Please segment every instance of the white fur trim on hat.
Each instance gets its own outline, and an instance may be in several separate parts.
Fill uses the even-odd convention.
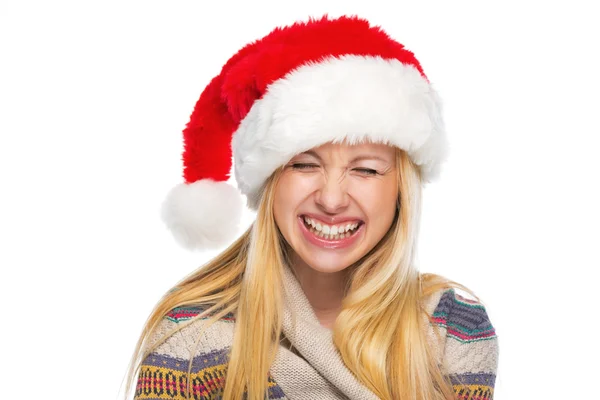
[[[200,249],[213,248],[228,244],[237,234],[244,207],[243,199],[238,190],[226,182],[218,182],[211,180],[205,179],[189,184],[184,183],[174,186],[167,196],[162,206],[161,213],[162,220],[172,232],[176,240],[183,246],[189,249]]]
[[[412,66],[393,60],[377,57],[348,55],[339,57],[330,57],[318,63],[311,63],[300,67],[270,85],[261,99],[256,100],[246,117],[242,120],[232,139],[235,178],[239,188],[248,198],[248,207],[257,209],[260,192],[265,181],[278,167],[286,163],[297,154],[329,142],[354,144],[366,141],[393,145],[405,150],[414,162],[420,167],[423,180],[429,182],[438,176],[441,162],[446,158],[447,146],[440,99],[428,81]]]

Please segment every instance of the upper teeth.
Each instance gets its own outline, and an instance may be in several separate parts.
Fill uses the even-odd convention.
[[[312,219],[308,217],[304,217],[306,223],[312,226],[318,231],[320,231],[327,235],[328,234],[334,235],[344,233],[354,229],[359,225],[359,222],[341,224],[339,225],[327,225],[320,222]]]

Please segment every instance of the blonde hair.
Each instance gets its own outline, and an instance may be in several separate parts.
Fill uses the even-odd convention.
[[[425,310],[425,299],[436,291],[454,287],[461,288],[477,298],[468,288],[438,275],[419,273],[413,263],[419,228],[421,197],[421,181],[418,169],[404,151],[398,149],[396,159],[399,187],[399,209],[392,226],[375,248],[353,265],[347,293],[342,304],[342,310],[333,326],[333,339],[345,364],[361,383],[382,399],[445,400],[454,398],[452,386],[427,340],[423,321],[432,317]],[[277,352],[281,335],[283,268],[286,261],[286,243],[276,225],[273,213],[274,192],[282,169],[278,169],[266,182],[255,222],[236,242],[210,262],[195,271],[162,298],[148,318],[136,347],[127,378],[126,393],[130,392],[142,361],[173,332],[157,340],[152,339],[160,322],[169,311],[180,306],[209,306],[195,318],[177,327],[176,332],[201,317],[212,314],[203,329],[232,311],[236,315],[235,331],[228,364],[223,399],[240,400],[247,391],[247,400],[262,400],[266,397],[268,372]],[[191,372],[191,356],[187,377]]]

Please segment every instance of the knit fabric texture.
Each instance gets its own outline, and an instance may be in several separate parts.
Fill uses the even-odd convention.
[[[192,360],[189,399],[220,399],[224,389],[228,355],[233,339],[235,322],[234,315],[230,314],[201,331],[208,315],[194,321],[177,332],[169,333],[177,326],[198,316],[205,309],[201,307],[179,307],[168,313],[151,339],[151,344],[168,336],[142,363],[135,393],[135,400],[188,399],[188,366]],[[284,336],[268,377],[268,399],[370,400],[378,397],[361,384],[345,366],[332,340],[332,332],[320,324],[299,283],[289,268],[284,268],[285,303],[282,329]],[[426,310],[433,318],[424,317],[423,326],[432,349],[447,370],[457,400],[489,400],[493,398],[498,360],[498,339],[484,306],[457,294],[453,288],[430,295],[426,303]],[[438,340],[435,331],[439,331],[442,341]]]

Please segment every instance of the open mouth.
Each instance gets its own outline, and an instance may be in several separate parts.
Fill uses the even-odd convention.
[[[340,240],[349,238],[356,234],[364,223],[363,221],[358,221],[342,223],[334,225],[327,225],[306,216],[301,216],[303,223],[309,232],[314,235],[325,240]]]

